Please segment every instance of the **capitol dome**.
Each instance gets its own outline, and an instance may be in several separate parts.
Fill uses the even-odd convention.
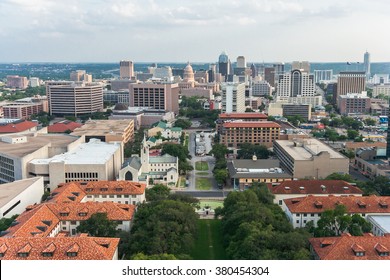
[[[189,62],[188,63],[184,70],[183,79],[186,82],[193,82],[194,80],[194,74],[193,69]]]

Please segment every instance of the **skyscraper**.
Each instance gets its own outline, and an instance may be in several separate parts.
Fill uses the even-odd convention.
[[[366,74],[366,80],[368,80],[369,79],[371,74],[370,71],[370,53],[368,53],[367,50],[364,54],[364,70]]]
[[[348,93],[360,93],[365,90],[366,84],[366,79],[365,72],[340,72],[337,81],[337,94],[334,101],[337,102],[339,96],[341,95],[345,95]]]
[[[132,61],[126,61],[122,60],[121,62],[120,60],[120,79],[132,79],[130,78],[134,76],[134,66]]]
[[[228,77],[231,73],[230,71],[231,69],[230,61],[228,56],[224,50],[219,57],[218,63],[219,73],[224,76],[224,80],[226,81]]]
[[[278,98],[299,97],[299,96],[306,97],[315,95],[315,89],[314,76],[306,72],[296,69],[290,72],[279,76],[277,94]]]

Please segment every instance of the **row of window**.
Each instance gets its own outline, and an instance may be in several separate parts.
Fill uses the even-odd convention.
[[[66,173],[65,174],[65,178],[75,178],[79,179],[84,178],[98,178],[98,173],[96,172],[68,172]]]

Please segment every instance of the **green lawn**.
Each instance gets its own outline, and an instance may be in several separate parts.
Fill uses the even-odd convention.
[[[202,176],[202,175],[205,176],[210,174],[207,172],[198,172],[195,174]]]
[[[198,171],[207,171],[208,169],[208,164],[207,162],[199,161],[197,162],[195,162],[195,169]]]
[[[202,208],[206,206],[210,206],[212,209],[216,209],[218,207],[223,207],[223,201],[214,200],[212,201],[203,200],[205,201],[200,200],[200,207]]]
[[[183,188],[185,188],[186,178],[184,176],[180,176],[179,178],[179,182],[178,187]]]
[[[198,219],[198,232],[194,248],[191,253],[191,257],[195,260],[226,260],[227,258],[223,245],[221,231],[221,220],[215,220],[203,219],[205,220]]]
[[[212,186],[211,180],[209,178],[205,178],[199,177],[197,178],[196,179],[196,189],[199,190],[211,190]]]

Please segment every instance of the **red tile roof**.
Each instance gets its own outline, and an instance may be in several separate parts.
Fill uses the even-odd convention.
[[[224,128],[278,128],[282,127],[278,124],[274,122],[265,121],[257,122],[251,121],[253,122],[242,122],[238,121],[236,122],[225,122],[223,125]]]
[[[52,198],[49,202],[81,202],[86,195],[94,194],[121,195],[140,195],[145,194],[146,184],[136,182],[128,181],[92,181],[90,182],[72,182],[64,184],[59,185],[59,187],[52,192]]]
[[[112,260],[116,253],[120,239],[118,238],[110,238],[90,237],[84,236],[72,237],[48,237],[44,238],[40,237],[31,237],[25,238],[21,237],[9,238],[0,238],[0,253],[4,255],[0,259],[1,260]],[[20,255],[24,253],[24,256]]]
[[[267,115],[260,113],[253,113],[247,112],[249,113],[225,113],[219,114],[219,119],[267,119],[268,117]]]
[[[49,126],[48,127],[48,132],[51,133],[64,133],[65,131],[69,131],[69,130],[73,132],[75,129],[80,127],[83,125],[80,123],[74,122],[67,120],[63,121],[62,121]]]
[[[37,122],[27,121],[22,121],[20,122],[11,123],[5,124],[1,124],[0,127],[0,133],[17,133],[27,131],[33,128],[38,126],[38,124]]]
[[[12,226],[8,229],[7,237],[48,237],[54,231],[61,221],[80,221],[89,219],[92,214],[106,212],[109,220],[122,221],[129,221],[133,219],[136,206],[132,205],[109,202],[88,202],[82,203],[74,202],[72,203],[46,203],[34,206],[33,206],[31,210],[24,212],[16,219],[16,225]]]
[[[348,234],[345,234],[339,237],[311,238],[309,241],[316,255],[322,260],[390,260],[390,236],[374,236],[371,234],[366,234],[363,236],[352,236]]]
[[[363,192],[356,186],[349,183],[345,181],[339,180],[295,180],[291,181],[286,181],[276,184],[269,183],[267,185],[270,191],[274,194],[314,194],[312,195],[321,194],[363,194]]]
[[[357,213],[390,213],[390,196],[385,197],[383,196],[352,196],[354,195],[346,196],[335,196],[331,195],[327,196],[314,196],[311,195],[303,197],[288,199],[283,200],[291,213],[322,213],[324,210],[333,209],[339,204],[345,205],[348,213],[352,214]]]

